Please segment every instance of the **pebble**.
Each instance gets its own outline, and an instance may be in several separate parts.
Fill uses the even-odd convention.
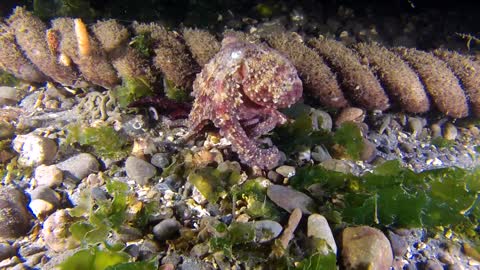
[[[309,216],[307,223],[307,236],[318,239],[323,239],[334,253],[337,254],[337,246],[334,239],[333,234],[326,219],[322,215],[318,214],[313,214]],[[330,252],[326,249],[324,253],[322,249],[318,249],[325,255]]]
[[[292,212],[290,216],[284,231],[283,232],[279,239],[280,246],[284,248],[279,252],[283,253],[278,255],[282,256],[284,251],[285,250],[286,250],[290,241],[294,236],[294,233],[302,217],[302,213],[301,209],[297,208],[295,208]]]
[[[61,199],[60,195],[50,188],[46,186],[41,186],[36,188],[30,192],[30,196],[31,200],[29,204],[29,207],[32,212],[37,218],[41,217],[42,218],[54,211],[60,206],[60,199]]]
[[[276,172],[284,177],[289,178],[295,175],[295,167],[292,166],[282,165],[275,170]]]
[[[366,265],[371,270],[382,270],[389,269],[393,261],[393,256],[390,244],[387,238],[380,230],[366,226],[361,226],[357,227],[346,227],[342,233],[342,261],[346,269],[365,269]]]
[[[311,153],[312,158],[317,162],[322,162],[326,160],[332,159],[332,158],[328,151],[324,146],[318,145],[317,147],[316,145]]]
[[[464,243],[463,245],[464,253],[468,256],[474,259],[475,260],[480,262],[480,254],[475,248],[471,247],[468,243]]]
[[[24,258],[32,255],[40,253],[46,250],[46,248],[44,244],[36,242],[32,242],[27,245],[22,245],[18,250],[18,254],[19,256]]]
[[[53,161],[57,151],[57,147],[56,142],[52,140],[44,137],[32,134],[25,135],[20,135],[16,136],[12,143],[14,150],[20,154],[18,161],[20,165],[34,167],[43,164],[49,164]]]
[[[458,135],[458,131],[456,127],[452,124],[450,123],[446,123],[444,129],[443,135],[445,139],[450,140],[454,140],[456,139]]]
[[[444,269],[442,265],[437,261],[435,260],[429,259],[425,265],[423,267],[424,270],[442,270]]]
[[[390,241],[393,253],[394,256],[403,257],[406,253],[408,249],[408,244],[405,238],[391,231],[388,231],[388,237]]]
[[[414,153],[414,148],[416,147],[412,144],[407,142],[403,142],[399,143],[398,147],[403,151],[406,153],[410,153],[408,154]]]
[[[196,257],[200,257],[198,258],[205,256],[209,251],[210,246],[206,243],[199,243],[192,247],[192,248],[190,251],[190,256]]]
[[[26,203],[25,196],[19,191],[13,188],[7,187],[0,187],[0,241],[12,240],[18,237],[23,236],[27,234],[31,227],[31,216],[25,207]]]
[[[282,180],[283,179],[281,175],[274,171],[270,170],[267,174],[267,178],[273,182],[276,183],[280,183]]]
[[[123,242],[130,242],[141,239],[143,235],[141,230],[137,228],[127,225],[121,225],[116,231],[118,239]]]
[[[78,247],[80,243],[72,236],[69,230],[71,224],[72,224],[77,220],[69,214],[70,209],[60,209],[55,212],[48,217],[43,224],[43,228],[41,232],[41,235],[46,245],[52,250],[56,252],[61,252]]]
[[[86,153],[81,153],[69,158],[66,160],[56,164],[57,168],[58,168],[64,172],[65,176],[69,177],[76,181],[80,181],[89,175],[89,174],[98,172],[100,166],[98,160],[92,154]]]
[[[408,120],[412,134],[415,137],[422,132],[423,128],[426,124],[426,120],[422,118],[414,117],[409,117]]]
[[[138,245],[136,244],[133,244],[129,245],[123,250],[127,253],[132,257],[137,259],[140,253],[140,249]]]
[[[321,164],[325,169],[334,171],[347,174],[352,172],[352,167],[344,161],[343,160],[333,159],[322,161]]]
[[[451,255],[447,252],[443,251],[440,251],[437,255],[438,258],[440,262],[444,263],[448,265],[453,265],[455,262]]]
[[[314,130],[318,130],[322,129],[327,131],[331,131],[333,125],[333,121],[331,117],[327,112],[321,110],[314,109],[311,113],[312,122]]]
[[[255,242],[260,243],[264,243],[269,241],[278,237],[278,236],[282,231],[282,227],[278,222],[271,220],[259,220],[261,221],[256,221],[254,222],[255,234]]]
[[[14,126],[6,121],[0,121],[0,140],[3,140],[11,138],[14,134],[15,129]]]
[[[181,225],[176,219],[172,218],[170,219],[166,219],[162,221],[158,224],[153,227],[153,232],[154,236],[158,241],[162,241],[169,240],[176,238],[179,231],[181,227]]]
[[[360,159],[367,162],[371,162],[376,156],[377,151],[376,147],[377,146],[368,140],[369,139],[363,138],[363,147],[360,153]]]
[[[168,167],[170,164],[169,154],[167,153],[155,153],[151,158],[151,164],[152,164],[158,168],[164,169]]]
[[[126,172],[128,177],[134,180],[137,184],[142,185],[147,184],[148,180],[153,177],[156,173],[156,167],[151,164],[143,160],[133,156],[131,156],[126,159],[125,166]]]
[[[44,165],[42,164],[35,169],[34,173],[34,177],[37,182],[37,186],[55,187],[60,185],[62,183],[63,179],[63,172],[54,165]]]
[[[18,94],[18,89],[14,88],[15,87],[4,86],[0,86],[0,106],[9,105],[14,105],[20,100]]]
[[[142,260],[149,260],[155,256],[159,254],[157,253],[161,250],[160,249],[158,245],[157,242],[152,239],[145,239],[139,248],[139,259]]]
[[[340,127],[343,123],[348,122],[361,123],[364,121],[365,117],[365,113],[362,109],[354,107],[350,107],[343,109],[337,117],[335,123],[335,127]]]
[[[0,261],[2,261],[6,259],[10,258],[16,255],[16,251],[15,250],[10,244],[6,243],[0,243]]]
[[[309,214],[312,212],[308,209],[314,206],[314,202],[310,197],[303,193],[295,190],[289,187],[284,186],[280,185],[270,185],[267,190],[267,196],[278,206],[290,213],[296,208],[298,208],[305,214]]]
[[[431,125],[431,137],[433,138],[440,137],[442,136],[442,132],[441,128],[439,124],[436,123]]]

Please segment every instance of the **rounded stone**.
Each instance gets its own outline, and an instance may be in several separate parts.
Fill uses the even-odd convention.
[[[46,245],[52,250],[56,252],[61,252],[78,247],[80,243],[72,236],[69,230],[70,226],[77,220],[69,214],[70,209],[62,209],[55,212],[48,217],[43,224],[43,228],[41,232],[41,235]]]
[[[393,262],[393,257],[391,245],[387,238],[380,230],[366,226],[360,226],[358,227],[347,227],[342,233],[342,258],[343,264],[346,269],[359,269],[382,270],[389,269]]]
[[[331,130],[333,125],[333,121],[331,117],[327,112],[320,110],[312,110],[311,114],[313,127],[316,130],[324,130],[329,131]]]
[[[286,178],[289,178],[295,175],[295,167],[291,166],[283,165],[279,167],[274,170],[279,174]]]
[[[19,237],[27,234],[31,227],[31,216],[27,210],[25,206],[26,202],[25,196],[19,191],[13,188],[7,187],[0,187],[0,241],[11,240],[15,239]]]
[[[31,200],[29,204],[29,208],[36,217],[44,217],[54,211],[59,207],[60,203],[60,195],[50,188],[46,186],[41,186],[36,188],[30,192],[30,196]]]
[[[332,158],[328,151],[324,146],[318,145],[319,146],[315,146],[311,154],[312,158],[316,161],[318,162],[322,162],[326,160],[332,159]]]
[[[151,164],[143,160],[133,156],[131,156],[126,159],[125,166],[126,172],[128,177],[132,179],[138,184],[143,185],[147,183],[149,179],[156,175],[156,167]]]
[[[414,117],[409,117],[408,120],[410,127],[411,130],[413,134],[411,134],[415,137],[422,132],[423,129],[426,124],[426,120],[424,118]]]
[[[181,227],[181,225],[177,220],[172,218],[173,219],[167,219],[163,220],[158,224],[153,227],[153,233],[156,239],[160,241],[170,240],[176,238],[177,234],[178,234]]]
[[[373,160],[376,156],[377,152],[376,146],[372,142],[367,139],[363,138],[363,147],[360,153],[360,159],[364,161],[369,162]]]
[[[349,122],[360,123],[364,121],[365,117],[365,111],[362,109],[354,107],[350,107],[343,109],[337,117],[335,123],[336,127],[340,127],[343,123]]]
[[[0,86],[0,106],[7,105],[15,105],[19,100],[18,89],[14,88],[15,87],[4,86]]]
[[[446,123],[444,129],[443,135],[445,139],[450,140],[454,140],[456,139],[458,135],[458,131],[456,127],[452,124],[450,123]]]
[[[55,156],[57,151],[57,147],[56,143],[52,140],[44,137],[32,134],[28,134],[26,135],[18,135],[13,141],[13,146],[14,150],[20,154],[18,161],[20,165],[34,167],[43,164],[50,164],[53,160]]]
[[[14,126],[6,121],[0,121],[0,140],[2,140],[10,138],[14,135],[15,130]]]
[[[98,172],[100,167],[98,160],[92,154],[86,153],[81,153],[61,162],[56,165],[59,169],[63,171],[64,175],[76,181],[79,181],[88,176],[89,174]]]
[[[16,255],[16,251],[15,250],[10,244],[6,243],[0,243],[0,262],[4,260],[12,257]]]
[[[429,259],[424,266],[424,269],[427,270],[441,270],[445,269],[443,267],[437,260]]]
[[[309,216],[307,223],[307,236],[310,237],[324,240],[335,254],[337,253],[337,246],[334,239],[333,234],[325,217],[319,214],[313,214]]]
[[[152,164],[158,168],[164,169],[168,167],[170,164],[169,154],[167,153],[157,153],[153,155],[151,159],[151,164]]]
[[[37,182],[37,185],[40,186],[54,187],[58,186],[62,183],[63,179],[63,172],[54,165],[44,165],[42,164],[35,169],[34,173],[34,177]]]
[[[394,256],[403,257],[406,253],[408,250],[408,244],[405,238],[391,231],[388,231],[388,237],[390,241],[393,253]]]
[[[278,236],[282,231],[282,227],[278,222],[271,220],[259,220],[261,221],[256,221],[254,222],[255,234],[255,242],[262,243],[268,242],[269,241],[278,237]]]
[[[267,190],[267,196],[277,205],[290,213],[296,208],[298,208],[305,214],[309,214],[311,213],[310,209],[314,204],[313,200],[310,197],[303,193],[295,190],[289,187],[284,186],[280,185],[270,185]]]

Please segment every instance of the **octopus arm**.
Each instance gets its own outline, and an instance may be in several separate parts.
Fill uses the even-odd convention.
[[[287,118],[281,113],[275,109],[271,108],[264,108],[259,111],[262,121],[255,124],[252,128],[248,130],[248,137],[253,138],[257,138],[264,134],[268,133],[272,130],[279,124],[283,124],[287,122]]]
[[[251,166],[257,166],[263,169],[270,169],[278,165],[280,158],[279,150],[275,147],[267,149],[263,149],[254,141],[249,138],[238,120],[227,117],[215,123],[220,130],[220,134],[226,138],[231,142],[233,148],[238,154],[241,161]]]

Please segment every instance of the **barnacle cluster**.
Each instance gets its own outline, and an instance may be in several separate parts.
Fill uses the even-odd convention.
[[[19,78],[32,82],[41,82],[48,79],[73,87],[84,86],[89,83],[108,88],[118,85],[120,80],[137,79],[152,85],[160,71],[168,81],[179,87],[190,89],[196,74],[220,49],[220,42],[207,31],[186,29],[181,33],[170,31],[159,25],[134,23],[129,28],[113,20],[100,21],[87,28],[80,19],[59,18],[52,21],[50,30],[45,23],[23,8],[17,7],[12,14],[4,23],[0,22],[0,67]],[[480,116],[480,64],[468,56],[442,49],[426,52],[410,48],[387,48],[375,43],[361,43],[348,47],[337,41],[321,38],[312,39],[305,42],[297,33],[281,32],[253,38],[257,41],[264,41],[270,46],[286,55],[297,69],[306,91],[323,105],[332,108],[341,108],[353,105],[372,110],[386,110],[394,106],[409,113],[424,113],[434,107],[442,113],[453,118],[461,118],[472,114]],[[138,36],[147,36],[152,40],[151,55],[145,55],[131,45]]]

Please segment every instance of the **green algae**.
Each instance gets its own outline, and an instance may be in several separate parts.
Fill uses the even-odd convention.
[[[126,139],[119,135],[113,128],[108,126],[90,127],[83,127],[78,124],[67,127],[68,135],[66,141],[67,144],[78,144],[81,146],[89,148],[94,154],[102,158],[120,159],[126,157],[129,151]]]
[[[353,123],[347,122],[338,128],[335,132],[331,132],[324,130],[315,130],[313,126],[311,116],[304,112],[302,113],[292,112],[297,115],[294,121],[285,125],[278,127],[273,131],[272,139],[277,147],[288,155],[306,148],[310,148],[316,145],[324,145],[334,154],[339,157],[357,160],[360,158],[360,154],[364,147],[364,143],[358,126]]]
[[[16,78],[12,75],[8,73],[3,71],[0,68],[0,86],[8,86],[13,87],[19,84],[20,82],[20,80]]]
[[[190,99],[189,93],[186,89],[179,87],[175,86],[174,83],[169,80],[165,79],[164,80],[164,88],[165,96],[170,99],[179,102],[185,102],[190,101],[191,97]]]
[[[436,137],[431,140],[431,144],[437,147],[438,148],[447,148],[452,147],[455,143],[455,141],[453,140],[449,140],[439,136],[440,137]]]
[[[336,262],[336,257],[335,253],[331,252],[326,255],[325,255],[321,253],[316,253],[308,257],[299,263],[296,268],[298,270],[335,270],[337,269]]]
[[[262,178],[252,179],[248,180],[240,186],[234,187],[232,190],[232,195],[234,198],[238,198],[243,200],[247,203],[245,211],[248,215],[255,219],[260,218],[273,220],[278,221],[281,215],[279,210],[268,198],[266,194],[267,187],[261,184]]]
[[[93,198],[89,189],[82,193],[78,205],[69,213],[80,220],[71,225],[69,229],[73,237],[81,242],[84,247],[68,258],[63,263],[59,265],[60,269],[87,269],[110,270],[118,269],[127,270],[145,270],[156,269],[157,265],[156,260],[141,262],[132,262],[133,258],[123,251],[125,248],[125,244],[120,242],[111,242],[107,241],[108,237],[113,233],[118,232],[124,225],[137,224],[137,219],[148,219],[144,216],[151,214],[151,206],[147,209],[142,208],[138,213],[132,217],[127,217],[127,209],[132,209],[138,202],[127,184],[119,181],[111,181],[107,179],[106,188],[111,199],[97,199]]]
[[[143,78],[138,77],[136,78],[123,78],[122,85],[115,88],[113,93],[118,103],[121,108],[125,108],[131,103],[143,97],[150,96],[154,94],[154,92],[147,80]]]
[[[154,41],[151,37],[150,33],[146,32],[145,33],[141,33],[132,38],[132,39],[129,44],[134,49],[143,56],[147,58],[150,58],[154,53],[153,47],[154,45]]]
[[[231,186],[235,184],[239,181],[239,173],[231,170],[223,171],[210,167],[204,167],[191,172],[188,177],[188,181],[192,183],[206,199],[210,202],[214,203],[220,198],[225,197],[227,194],[226,190]]]
[[[71,225],[70,230],[74,238],[87,244],[95,244],[102,243],[107,237],[112,230],[117,230],[127,222],[126,215],[127,208],[134,200],[127,184],[117,181],[108,181],[106,186],[108,192],[112,197],[112,199],[98,200],[92,198],[91,193],[88,191],[82,195],[82,199],[76,207],[71,210],[71,215],[75,217],[85,217],[88,219],[79,221]]]
[[[450,168],[435,169],[417,173],[402,167],[398,161],[388,161],[362,176],[329,171],[320,166],[309,166],[298,169],[296,175],[292,178],[290,183],[295,188],[307,192],[312,185],[319,185],[324,192],[320,195],[312,195],[323,203],[322,211],[329,220],[336,223],[358,224],[379,226],[410,227],[423,227],[434,230],[440,226],[451,229],[459,235],[467,236],[466,241],[473,241],[476,247],[480,243],[478,237],[471,238],[465,233],[478,230],[480,214],[479,198],[480,188],[480,168],[469,170],[454,167]]]

